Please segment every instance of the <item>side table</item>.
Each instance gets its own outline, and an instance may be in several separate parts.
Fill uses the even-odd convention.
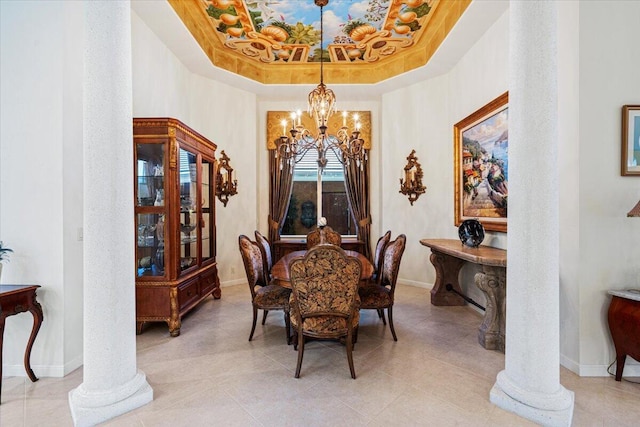
[[[29,340],[25,351],[24,360],[25,369],[31,381],[34,382],[38,380],[30,366],[30,357],[32,348],[37,334],[41,326],[43,319],[43,313],[41,305],[36,301],[36,290],[41,286],[37,285],[0,285],[0,398],[2,387],[2,358],[3,338],[5,319],[9,316],[28,311],[31,312],[34,318],[34,322]]]
[[[608,318],[609,328],[613,339],[616,352],[616,381],[621,381],[623,371],[627,354],[640,362],[640,290],[613,290],[608,292],[613,296],[608,311]]]

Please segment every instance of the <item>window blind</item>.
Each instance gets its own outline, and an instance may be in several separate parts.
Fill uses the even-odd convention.
[[[318,153],[316,149],[309,149],[295,165],[293,181],[317,181],[318,159]],[[337,154],[332,150],[330,149],[326,151],[327,164],[324,169],[322,177],[322,181],[344,181],[344,173],[343,166],[338,159]]]

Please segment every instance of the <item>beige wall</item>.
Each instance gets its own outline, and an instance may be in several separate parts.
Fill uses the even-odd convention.
[[[453,173],[453,124],[458,122],[507,90],[508,13],[505,13],[475,44],[449,73],[383,95],[383,115],[382,133],[384,160],[382,168],[383,196],[383,229],[390,229],[395,233],[403,232],[408,235],[407,248],[404,254],[399,277],[401,281],[431,288],[435,278],[435,271],[429,260],[430,250],[418,243],[421,238],[457,238],[457,228],[454,224]],[[427,186],[427,191],[411,206],[405,196],[398,193],[400,173],[412,148],[415,149],[424,171],[423,183]],[[484,295],[471,283],[477,267],[470,265],[464,267],[462,273],[463,289],[472,298],[484,305]],[[505,233],[487,232],[483,243],[506,249],[506,237]],[[425,292],[425,302],[429,301],[429,295]]]
[[[82,30],[82,7],[80,3],[64,1],[37,3],[2,1],[0,8],[0,239],[15,251],[3,267],[2,284],[37,284],[43,287],[36,293],[44,311],[44,321],[32,351],[31,364],[36,376],[61,376],[82,365],[82,268],[83,260],[81,236],[82,226]],[[24,376],[23,355],[33,322],[31,315],[28,313],[7,317],[4,335],[3,375]]]
[[[610,298],[606,292],[611,289],[640,288],[640,218],[626,218],[627,213],[640,198],[640,179],[636,177],[624,177],[620,175],[621,127],[621,105],[640,103],[640,49],[637,42],[640,13],[640,2],[617,1],[613,2],[584,2],[579,5],[579,76],[579,153],[579,186],[574,189],[580,196],[578,221],[579,233],[579,271],[576,283],[579,288],[579,355],[580,373],[584,375],[599,374],[601,364],[608,364],[615,358],[607,326],[606,311]],[[640,366],[635,362],[634,369],[626,366],[624,375],[640,375]]]

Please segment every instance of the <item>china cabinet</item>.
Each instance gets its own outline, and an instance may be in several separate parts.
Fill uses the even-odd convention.
[[[170,118],[133,118],[135,223],[136,229],[136,312],[137,332],[141,333],[145,322],[167,322],[171,336],[179,336],[182,316],[211,294],[216,299],[221,297],[216,260],[215,189],[216,164],[215,153],[216,145],[178,120]]]

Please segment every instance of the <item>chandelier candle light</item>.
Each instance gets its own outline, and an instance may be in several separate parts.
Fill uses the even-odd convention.
[[[326,166],[327,162],[326,154],[329,149],[333,151],[340,162],[347,165],[352,161],[356,161],[359,166],[363,168],[363,161],[367,156],[367,152],[364,146],[364,140],[360,138],[360,124],[358,116],[354,114],[355,130],[350,132],[347,126],[347,111],[342,112],[342,127],[338,130],[336,135],[328,135],[327,130],[328,119],[336,112],[336,98],[334,92],[325,85],[323,79],[324,54],[320,55],[320,84],[308,95],[308,113],[313,119],[318,129],[317,135],[313,136],[311,132],[302,125],[301,120],[302,112],[299,110],[291,114],[291,122],[290,137],[286,133],[288,124],[286,120],[282,120],[283,134],[279,139],[276,154],[283,160],[289,160],[297,163],[304,155],[308,151],[313,148],[317,150],[319,173]],[[323,7],[327,5],[329,0],[314,0],[315,4],[320,7],[321,51],[323,44]]]

